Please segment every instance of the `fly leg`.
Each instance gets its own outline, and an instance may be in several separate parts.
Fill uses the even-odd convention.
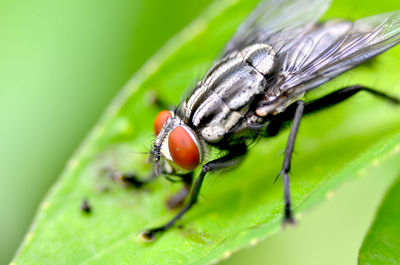
[[[181,206],[184,202],[189,193],[193,179],[193,175],[191,171],[190,173],[183,175],[178,175],[182,180],[183,186],[179,192],[168,199],[166,203],[169,209],[173,209]],[[128,186],[136,188],[140,188],[147,184],[151,182],[158,176],[152,171],[151,175],[144,179],[139,179],[135,173],[131,173],[123,174],[116,177]],[[170,175],[166,173],[162,175]]]
[[[194,184],[191,192],[190,199],[189,203],[173,218],[169,222],[162,226],[147,230],[141,233],[140,237],[147,241],[153,241],[155,238],[157,233],[160,233],[165,231],[174,225],[177,220],[178,220],[197,202],[199,193],[204,179],[207,173],[216,171],[227,168],[231,168],[240,162],[247,151],[247,147],[245,143],[241,143],[231,148],[226,155],[222,157],[209,162],[203,165],[201,172],[197,178]]]
[[[283,162],[282,169],[277,177],[282,176],[283,177],[284,193],[285,213],[284,218],[284,223],[289,223],[293,224],[294,220],[292,214],[291,206],[290,189],[290,184],[289,175],[291,164],[291,160],[295,141],[298,130],[302,116],[303,116],[304,108],[305,103],[300,100],[292,105],[296,106],[296,110],[294,115],[293,122],[286,147]]]
[[[327,108],[343,101],[349,98],[359,92],[364,91],[369,93],[374,96],[384,99],[393,104],[400,105],[400,98],[384,93],[374,89],[359,85],[355,85],[340,89],[319,99],[317,99],[306,104],[304,112],[305,114],[315,112]]]
[[[117,178],[118,178],[124,183],[136,188],[140,188],[146,184],[151,182],[158,176],[154,173],[156,172],[152,172],[147,178],[143,179],[144,180],[138,178],[138,176],[134,173],[127,173],[118,175]]]
[[[364,91],[388,101],[394,104],[400,105],[400,99],[376,90],[374,89],[359,85],[353,85],[355,86],[346,87],[325,96],[319,99],[306,103],[298,101],[287,107],[285,111],[277,115],[270,123],[267,128],[267,136],[274,136],[283,128],[285,124],[293,119],[293,123],[286,148],[282,169],[278,177],[283,175],[285,208],[285,222],[293,223],[294,221],[291,210],[290,192],[289,185],[289,175],[291,161],[291,157],[293,150],[295,138],[297,133],[301,118],[303,115],[316,112],[339,103],[345,100],[359,92]]]
[[[304,107],[304,114],[308,114],[322,110],[337,104],[349,98],[359,92],[364,91],[370,93],[370,94],[386,100],[390,103],[400,105],[400,98],[384,93],[374,89],[359,85],[355,85],[340,89],[327,95],[323,97],[310,102],[307,102]],[[293,105],[288,106],[284,112],[277,114],[273,120],[270,123],[267,128],[266,136],[273,136],[277,135],[287,122],[291,121],[296,111],[296,104],[291,104]]]
[[[370,94],[386,100],[390,103],[400,105],[400,98],[395,97],[376,90],[374,89],[359,85],[355,85],[340,89],[327,95],[323,97],[310,102],[307,102],[304,107],[304,115],[322,110],[337,104],[349,98],[359,92],[364,91],[370,93]],[[286,123],[291,122],[295,114],[297,107],[296,102],[287,107],[285,111],[276,115],[267,127],[266,136],[274,136],[278,134],[282,129]]]

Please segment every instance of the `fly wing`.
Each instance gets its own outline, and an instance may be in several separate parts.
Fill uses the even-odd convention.
[[[394,12],[386,13],[365,18],[352,22],[340,21],[328,22],[321,25],[319,30],[312,31],[304,38],[292,44],[290,48],[279,54],[281,66],[281,74],[277,77],[273,91],[279,90],[280,97],[275,100],[286,100],[282,97],[296,97],[326,82],[344,72],[349,70],[375,56],[400,43],[400,10]]]
[[[289,42],[289,39],[304,32],[318,20],[326,11],[330,5],[331,0],[263,0],[257,7],[242,25],[241,25],[236,33],[226,46],[225,51],[225,55],[236,50],[240,50],[254,43],[266,43],[273,46],[274,50],[279,50],[284,45]]]

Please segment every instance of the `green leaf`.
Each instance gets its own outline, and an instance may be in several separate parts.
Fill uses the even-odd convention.
[[[374,222],[365,238],[359,254],[359,264],[400,264],[400,215],[400,179],[399,177],[387,193],[375,218]]]
[[[113,169],[125,172],[131,170],[145,174],[150,168],[145,162],[146,156],[136,153],[145,151],[150,146],[152,139],[152,121],[159,110],[148,101],[149,91],[156,91],[167,103],[176,104],[185,88],[192,86],[200,71],[205,72],[240,22],[256,4],[256,0],[227,0],[214,3],[197,19],[168,43],[136,73],[119,95],[112,103],[101,120],[68,164],[63,174],[43,202],[33,225],[14,260],[15,264],[208,264],[229,256],[234,251],[248,245],[253,245],[281,229],[282,207],[282,181],[272,184],[281,167],[283,150],[288,136],[287,132],[273,138],[263,140],[253,147],[244,163],[236,169],[229,172],[207,176],[198,204],[178,222],[183,228],[171,228],[153,243],[144,243],[137,236],[142,230],[162,224],[174,216],[177,211],[169,211],[165,205],[166,198],[179,189],[179,185],[171,183],[161,178],[142,190],[126,189],[110,180],[107,170]],[[400,122],[399,109],[368,95],[359,94],[347,102],[305,118],[302,122],[293,163],[291,180],[293,204],[298,219],[308,209],[324,199],[347,180],[363,175],[370,165],[375,166],[400,152]],[[400,48],[394,48],[370,63],[336,79],[313,93],[314,97],[336,88],[355,83],[370,85],[395,94],[400,92],[400,82],[395,81],[400,65]],[[347,1],[336,3],[326,17],[340,17],[348,6]],[[81,213],[80,206],[85,197],[94,208],[91,214]],[[353,18],[373,14],[358,9]],[[367,2],[362,6],[367,10],[374,4]],[[374,8],[373,12],[384,12],[382,8]]]

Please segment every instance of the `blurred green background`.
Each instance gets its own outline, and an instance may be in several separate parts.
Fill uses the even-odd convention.
[[[9,262],[31,221],[39,203],[58,176],[69,158],[114,96],[137,69],[171,37],[193,19],[210,1],[194,1],[189,4],[182,0],[158,1],[134,1],[72,0],[58,1],[0,0],[0,118],[1,122],[0,139],[0,236],[0,265]]]
[[[203,10],[212,0],[187,2],[183,0],[120,1],[86,0],[52,1],[0,0],[0,118],[1,122],[0,139],[0,264],[6,264],[11,258],[28,227],[41,200],[60,173],[66,162],[114,96],[129,78],[152,54]],[[355,264],[358,249],[380,199],[389,183],[387,175],[396,173],[394,162],[369,173],[367,177],[348,184],[331,200],[313,211],[301,221],[297,228],[285,231],[251,249],[242,251],[223,263],[228,264],[243,264],[249,262],[256,264]],[[358,4],[354,1],[354,10]]]

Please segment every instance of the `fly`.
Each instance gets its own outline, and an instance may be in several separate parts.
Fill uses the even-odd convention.
[[[291,208],[289,174],[293,149],[301,118],[305,115],[339,103],[359,92],[364,91],[396,104],[400,104],[400,99],[361,85],[354,85],[342,88],[319,99],[307,103],[301,99],[304,94],[400,43],[400,11],[376,15],[355,21],[339,20],[332,20],[320,23],[317,22],[330,5],[330,0],[266,0],[261,2],[239,29],[226,46],[221,57],[197,84],[188,97],[172,110],[159,112],[154,122],[155,141],[150,152],[150,157],[154,162],[154,170],[151,179],[161,174],[169,176],[181,177],[187,188],[177,196],[172,204],[184,201],[186,195],[190,196],[187,205],[172,219],[164,225],[145,231],[141,235],[144,239],[153,240],[160,233],[172,227],[196,202],[204,179],[208,173],[231,168],[239,163],[246,155],[249,144],[259,137],[270,137],[279,133],[286,123],[292,123],[285,151],[282,168],[278,175],[283,178],[284,200],[284,221],[288,223],[294,222]],[[214,160],[207,159],[206,155],[211,147],[221,150],[226,154]],[[193,182],[193,170],[201,166],[201,172]],[[129,176],[133,183],[141,185],[135,177]]]

